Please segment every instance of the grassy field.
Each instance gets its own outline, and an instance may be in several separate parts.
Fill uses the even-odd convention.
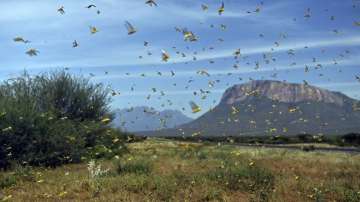
[[[341,153],[329,153],[294,151],[290,151],[282,149],[245,148],[228,145],[212,145],[189,143],[158,139],[149,139],[143,142],[129,144],[130,153],[112,160],[99,161],[91,166],[84,164],[62,166],[55,169],[35,168],[26,168],[20,167],[10,172],[0,173],[0,199],[6,201],[282,201],[286,202],[297,201],[360,201],[360,155],[353,155]]]

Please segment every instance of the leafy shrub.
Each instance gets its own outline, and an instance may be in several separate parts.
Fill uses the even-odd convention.
[[[88,155],[89,152],[100,144],[117,152],[109,152],[114,155],[122,150],[116,149],[124,141],[118,141],[114,146],[111,138],[116,138],[121,135],[118,131],[113,132],[109,125],[113,115],[109,112],[110,94],[110,90],[99,84],[93,84],[86,78],[72,76],[63,71],[47,74],[43,74],[33,77],[25,73],[21,76],[17,78],[6,80],[0,87],[0,168],[9,168],[10,162],[14,161],[22,165],[57,166],[66,163],[72,163],[79,162]]]
[[[95,133],[91,136],[94,136],[94,140],[92,140],[94,146],[92,147],[88,147],[87,158],[92,159],[97,159],[101,158],[110,159],[116,156],[120,157],[124,154],[128,153],[129,152],[127,148],[125,147],[124,142],[127,142],[126,141],[128,134],[124,133],[117,129],[107,129],[103,131],[98,131],[97,134],[107,134],[105,135],[99,136]]]

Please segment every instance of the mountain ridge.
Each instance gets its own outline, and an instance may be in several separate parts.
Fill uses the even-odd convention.
[[[315,101],[329,103],[334,103],[341,106],[344,104],[343,99],[352,99],[343,94],[339,92],[334,92],[324,89],[306,84],[302,84],[290,83],[273,80],[255,80],[242,84],[238,84],[231,87],[227,89],[224,93],[220,103],[232,104],[238,101],[241,101],[245,99],[250,95],[261,95],[269,98],[270,99],[288,103],[294,103],[304,101]]]
[[[188,117],[178,110],[166,109],[162,111],[158,111],[151,107],[143,106],[135,107],[115,110],[115,118],[113,121],[113,125],[122,129],[129,132],[148,131],[152,131],[167,128],[172,128],[188,122],[192,120],[192,119]]]
[[[246,83],[235,85],[227,89],[224,93],[218,105],[195,120],[180,126],[172,130],[162,130],[155,135],[166,136],[173,136],[177,135],[188,136],[200,135],[207,136],[228,136],[251,135],[295,135],[300,134],[331,135],[342,134],[360,131],[360,111],[358,111],[360,101],[356,100],[338,92],[334,92],[313,86],[302,84],[288,83],[279,81],[263,80],[257,80]]]

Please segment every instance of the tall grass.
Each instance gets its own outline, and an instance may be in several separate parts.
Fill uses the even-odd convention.
[[[87,164],[71,165],[65,165],[56,169],[32,168],[21,168],[15,172],[7,172],[1,174],[15,176],[16,183],[9,177],[4,178],[3,196],[11,197],[15,201],[71,201],[75,200],[84,201],[239,201],[335,201],[359,201],[360,194],[359,171],[360,166],[359,156],[339,153],[311,153],[300,151],[293,151],[283,152],[279,149],[255,149],[232,146],[204,146],[200,145],[199,150],[193,149],[194,155],[183,155],[191,152],[188,150],[196,145],[186,146],[186,144],[166,141],[155,141],[150,139],[143,142],[132,143],[127,146],[131,153],[117,159],[98,161],[102,165],[92,166],[95,170],[102,170],[110,169],[106,175],[95,175],[100,177],[90,178]],[[200,158],[195,154],[200,152],[207,158]],[[28,178],[18,176],[33,176]],[[120,161],[121,167],[117,166]]]
[[[148,160],[140,159],[135,159],[137,160],[117,161],[116,164],[116,171],[118,174],[122,174],[131,173],[141,175],[148,175],[151,173],[153,164]]]
[[[251,192],[255,194],[258,199],[259,197],[262,201],[268,199],[269,194],[272,190],[274,186],[274,177],[271,171],[267,169],[256,166],[231,166],[227,165],[222,168],[217,169],[209,172],[207,175],[208,178],[224,186],[230,190],[234,190],[234,191],[238,190],[242,191]]]

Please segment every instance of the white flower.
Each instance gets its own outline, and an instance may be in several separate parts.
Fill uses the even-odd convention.
[[[105,169],[104,171],[101,167],[101,164],[97,164],[94,160],[91,160],[88,164],[88,169],[90,178],[92,178],[92,179],[100,177],[106,174],[109,170],[110,169]]]

